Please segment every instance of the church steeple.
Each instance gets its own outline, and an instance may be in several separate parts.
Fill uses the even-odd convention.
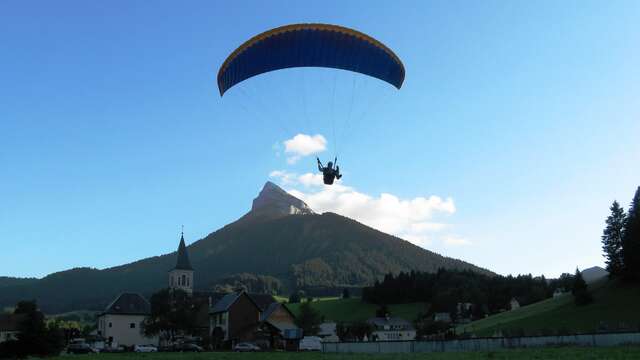
[[[177,262],[174,270],[193,270],[192,266],[191,266],[186,246],[184,239],[184,234],[182,231],[178,249],[177,254]]]
[[[184,231],[182,231],[177,253],[177,258],[176,265],[173,269],[169,271],[169,288],[173,290],[177,289],[182,290],[190,294],[193,292],[193,277],[194,271],[190,262],[186,245],[184,239]]]

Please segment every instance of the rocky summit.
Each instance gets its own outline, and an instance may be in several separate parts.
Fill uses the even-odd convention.
[[[252,215],[259,215],[274,218],[290,215],[310,215],[315,213],[305,202],[291,195],[275,184],[269,181],[264,186],[257,197],[253,201],[251,211]]]

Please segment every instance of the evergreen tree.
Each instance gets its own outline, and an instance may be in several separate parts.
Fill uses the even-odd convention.
[[[622,242],[622,256],[624,267],[625,278],[632,281],[640,281],[640,187],[638,187],[630,206],[625,223],[625,229]]]
[[[614,201],[610,208],[611,213],[606,220],[606,227],[603,232],[602,239],[603,249],[606,260],[606,268],[611,277],[616,277],[622,274],[623,266],[622,249],[622,245],[625,222],[625,214],[624,210],[617,201]]]
[[[303,302],[300,306],[300,312],[296,319],[296,325],[303,329],[303,334],[306,336],[316,335],[320,330],[319,326],[321,322],[321,318],[318,312],[312,307],[310,302]]]
[[[585,305],[592,302],[592,298],[590,293],[589,293],[587,285],[582,276],[578,268],[576,268],[576,272],[574,278],[572,293],[574,297],[575,304],[579,306]]]

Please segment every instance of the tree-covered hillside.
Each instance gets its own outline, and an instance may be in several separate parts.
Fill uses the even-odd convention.
[[[223,287],[237,284],[245,279],[252,288],[277,291],[287,294],[296,289],[305,289],[309,294],[331,291],[339,293],[341,287],[364,286],[372,284],[386,274],[414,270],[432,272],[440,268],[472,270],[487,274],[491,272],[463,261],[442,256],[366,226],[351,219],[330,213],[289,215],[280,211],[291,208],[283,205],[288,201],[294,206],[300,206],[299,201],[271,185],[265,187],[264,198],[274,202],[278,211],[268,211],[268,201],[255,201],[260,207],[221,229],[190,245],[188,250],[195,273],[195,290],[212,290],[218,285]],[[103,270],[80,268],[55,273],[36,281],[3,287],[0,293],[0,306],[12,306],[21,299],[36,299],[44,312],[55,313],[77,310],[101,310],[121,291],[134,291],[147,295],[167,285],[167,273],[176,263],[175,253],[145,259],[132,263]]]

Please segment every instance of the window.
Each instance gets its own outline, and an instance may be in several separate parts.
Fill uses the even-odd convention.
[[[190,280],[189,282],[190,278],[188,277],[186,278],[187,282],[186,285],[189,286],[191,286],[189,284]]]
[[[183,273],[182,278],[181,284],[183,287],[186,283],[186,277]]]
[[[109,329],[110,328],[112,327],[112,323],[110,321],[108,324]]]
[[[136,324],[134,323],[130,323],[130,328],[134,329],[136,326]]]

